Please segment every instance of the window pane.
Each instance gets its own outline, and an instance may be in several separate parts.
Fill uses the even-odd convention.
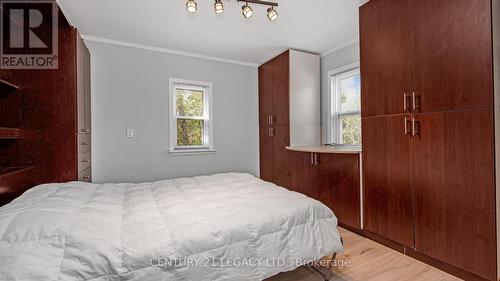
[[[341,116],[340,118],[342,133],[342,141],[344,144],[357,145],[361,145],[361,119],[359,115],[350,115],[346,116]]]
[[[339,87],[340,93],[339,97],[340,101],[340,112],[347,112],[360,111],[360,77],[359,72],[350,76],[339,79]]]
[[[203,96],[203,91],[197,90],[189,90],[180,88],[176,88],[176,110],[177,116],[188,117],[203,117],[203,103],[204,105]]]
[[[199,146],[203,145],[203,140],[204,122],[203,120],[181,119],[177,119],[177,146]]]

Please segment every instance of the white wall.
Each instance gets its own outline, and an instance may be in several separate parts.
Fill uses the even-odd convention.
[[[92,168],[93,182],[137,182],[231,171],[258,174],[258,94],[257,69],[252,67],[194,58],[94,42],[86,41],[91,53],[92,59]],[[216,153],[205,155],[168,155],[169,141],[169,120],[168,103],[169,77],[214,82],[214,138]],[[136,134],[135,138],[126,138],[126,128],[134,128]]]
[[[321,58],[321,91],[322,119],[322,142],[325,143],[327,142],[327,127],[326,129],[327,119],[328,95],[330,94],[328,91],[328,85],[329,81],[328,76],[328,72],[354,63],[359,61],[359,41],[338,50],[332,53]]]

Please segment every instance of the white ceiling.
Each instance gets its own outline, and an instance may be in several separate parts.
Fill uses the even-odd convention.
[[[260,64],[282,51],[289,48],[324,54],[334,49],[356,41],[358,37],[358,7],[368,0],[277,0],[279,17],[273,24],[266,17],[266,6],[251,5],[255,14],[250,20],[244,20],[241,14],[242,3],[238,3],[234,0],[223,0],[226,9],[222,16],[216,15],[213,10],[213,0],[197,0],[198,12],[192,16],[185,10],[185,0],[58,0],[60,6],[73,25],[80,29],[81,33],[87,36],[185,52],[255,64]]]

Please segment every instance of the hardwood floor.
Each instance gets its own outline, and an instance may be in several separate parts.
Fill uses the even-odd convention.
[[[345,253],[337,255],[337,261],[349,262],[349,266],[339,267],[333,267],[330,281],[449,281],[462,280],[402,254],[368,239],[341,228],[338,228],[343,238],[345,246]],[[266,280],[267,281],[318,281],[323,280],[319,274],[308,268],[302,267],[291,272],[283,273]]]

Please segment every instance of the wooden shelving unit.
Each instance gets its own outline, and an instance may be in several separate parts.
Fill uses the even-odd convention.
[[[25,191],[25,187],[33,185],[35,168],[34,166],[25,166],[23,167],[0,167],[0,205],[5,204]]]
[[[21,138],[22,134],[22,130],[17,128],[10,128],[0,127],[0,139],[17,139]]]
[[[0,79],[0,94],[7,93],[19,90],[20,89],[18,86],[11,83],[2,79]]]

